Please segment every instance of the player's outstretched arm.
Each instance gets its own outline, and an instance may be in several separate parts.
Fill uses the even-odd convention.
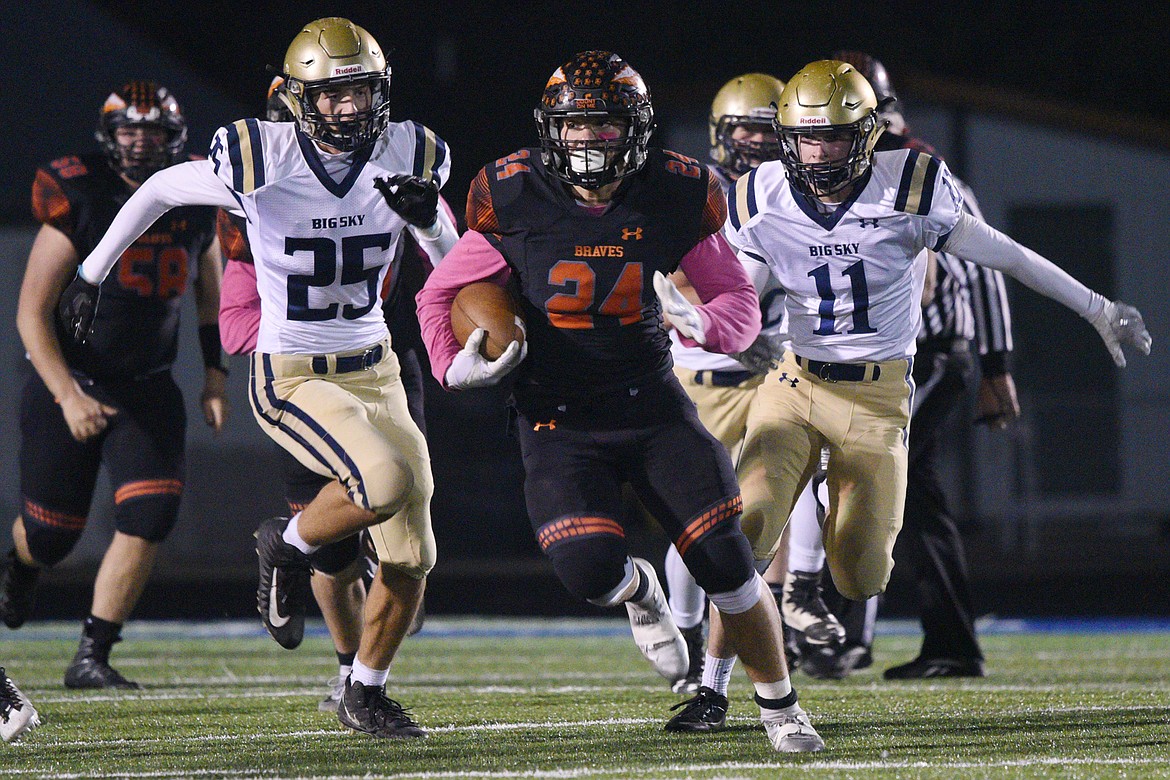
[[[974,263],[1002,271],[1034,290],[1063,304],[1090,322],[1099,333],[1115,362],[1121,368],[1127,364],[1122,346],[1128,346],[1149,355],[1152,340],[1139,311],[1130,305],[1117,301],[1110,301],[1082,284],[1058,266],[973,216],[964,213],[946,240],[944,249]]]
[[[138,189],[118,212],[102,239],[82,264],[78,275],[91,284],[100,284],[126,249],[159,218],[172,208],[187,205],[215,206],[238,212],[239,205],[215,173],[209,160],[198,160],[175,165],[155,173]]]

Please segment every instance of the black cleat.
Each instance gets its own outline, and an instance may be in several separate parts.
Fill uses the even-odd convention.
[[[799,667],[812,677],[819,679],[842,679],[853,669],[849,662],[857,660],[855,656],[845,656],[845,630],[824,602],[820,581],[820,573],[792,571],[786,575],[780,606],[785,628],[786,656],[797,659]],[[790,668],[795,668],[797,664],[790,664]]]
[[[348,728],[380,738],[426,738],[427,732],[412,719],[408,710],[404,709],[401,704],[385,695],[384,687],[368,687],[351,679],[346,681],[337,712],[339,721]]]
[[[68,689],[98,689],[107,688],[129,690],[140,690],[142,685],[127,679],[108,663],[108,650],[103,652],[97,649],[92,638],[83,635],[77,652],[72,662],[65,672],[64,683]]]
[[[17,629],[25,623],[31,614],[35,605],[36,585],[40,569],[22,564],[17,558],[15,549],[11,549],[6,557],[3,569],[0,573],[0,618],[9,629]]]
[[[259,584],[257,594],[258,609],[267,632],[285,649],[295,649],[303,640],[307,596],[310,590],[310,564],[308,556],[283,540],[282,536],[290,518],[276,517],[263,521],[256,533],[256,548],[259,560]]]
[[[687,647],[689,664],[686,676],[675,681],[672,686],[673,692],[683,694],[696,694],[701,684],[705,661],[705,646],[704,625],[701,621],[699,625],[686,629],[680,629]]]
[[[982,661],[977,659],[927,658],[919,657],[910,662],[884,670],[883,677],[888,680],[905,680],[935,678],[974,677],[984,677],[985,673]]]
[[[729,705],[728,698],[705,686],[700,686],[694,698],[673,705],[672,710],[682,708],[681,712],[671,718],[665,725],[665,731],[678,733],[719,731],[725,728],[727,711]]]

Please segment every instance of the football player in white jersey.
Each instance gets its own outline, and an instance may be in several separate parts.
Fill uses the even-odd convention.
[[[377,294],[403,231],[409,230],[424,248],[438,247],[440,255],[457,240],[456,228],[438,205],[438,190],[449,174],[450,160],[445,144],[419,123],[389,121],[390,72],[379,44],[366,30],[343,18],[325,18],[309,23],[296,35],[285,56],[283,73],[296,122],[280,124],[245,118],[222,128],[214,135],[208,160],[178,165],[151,179],[126,204],[62,298],[61,317],[68,332],[84,338],[97,298],[91,285],[104,277],[126,246],[162,213],[180,204],[215,205],[245,217],[262,304],[257,347],[252,359],[250,401],[261,428],[309,469],[333,479],[300,514],[264,521],[256,537],[261,570],[257,604],[266,628],[283,647],[296,647],[302,639],[309,573],[308,553],[368,527],[381,563],[366,600],[361,643],[337,713],[345,726],[380,737],[422,737],[427,733],[384,690],[390,664],[418,606],[436,553],[429,515],[432,480],[426,441],[410,416]]]
[[[728,201],[732,243],[760,280],[774,277],[784,290],[790,348],[758,390],[738,471],[745,503],[743,526],[759,562],[772,559],[794,503],[818,466],[823,445],[830,449],[827,477],[830,499],[823,534],[828,565],[839,592],[859,601],[884,590],[892,567],[891,550],[901,524],[906,485],[908,427],[913,389],[910,373],[921,318],[922,270],[914,261],[923,248],[949,251],[978,264],[1000,270],[1077,312],[1096,328],[1118,366],[1125,366],[1123,344],[1148,355],[1151,340],[1137,309],[1091,291],[1050,262],[962,210],[962,198],[945,163],[911,149],[874,153],[874,146],[883,129],[872,86],[849,64],[828,60],[808,64],[786,84],[774,119],[782,159],[764,164],[739,180]],[[716,615],[711,626],[710,652],[719,657],[731,656]]]
[[[760,292],[762,332],[748,350],[731,356],[683,345],[674,329],[670,331],[674,372],[697,407],[702,424],[728,449],[733,461],[737,460],[744,440],[750,404],[766,373],[775,366],[783,351],[785,323],[782,289],[770,278]],[[728,80],[714,96],[708,120],[712,174],[727,193],[739,178],[763,163],[779,158],[779,147],[772,120],[785,83],[767,73],[746,73]],[[674,692],[697,694],[698,700],[671,721],[676,730],[686,730],[693,725],[703,731],[708,718],[702,714],[712,707],[726,707],[725,700],[735,659],[704,658],[703,620],[706,610],[706,599],[673,546],[667,549],[665,564],[671,610],[687,644],[690,665],[686,676],[673,683]],[[820,535],[811,484],[789,520],[792,525]],[[786,574],[785,555],[779,553],[764,577],[780,602]],[[832,625],[815,627],[834,639],[834,649],[843,641],[844,631],[827,609],[822,617]],[[683,273],[677,272],[670,277],[692,302],[699,302]],[[811,660],[814,665],[823,655],[825,667],[834,665],[836,655],[828,651]],[[797,656],[789,654],[790,668]]]

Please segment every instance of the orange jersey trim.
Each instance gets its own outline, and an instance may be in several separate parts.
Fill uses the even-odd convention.
[[[473,181],[468,196],[466,212],[466,221],[469,229],[484,233],[498,233],[500,228],[497,215],[494,210],[486,166],[479,173]]]
[[[708,188],[707,199],[703,211],[701,232],[704,237],[719,232],[727,220],[727,199],[716,178],[708,173]]]

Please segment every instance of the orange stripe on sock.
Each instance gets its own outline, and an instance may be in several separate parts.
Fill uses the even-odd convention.
[[[131,499],[147,495],[181,495],[183,488],[183,481],[175,479],[158,479],[154,480],[144,480],[126,483],[115,492],[115,503],[119,504]]]
[[[742,512],[742,497],[738,495],[733,498],[720,503],[704,512],[688,524],[675,544],[680,555],[684,554],[697,539],[723,521]]]
[[[77,531],[84,529],[87,520],[86,516],[76,516],[52,510],[24,499],[22,511],[24,516],[32,519],[44,525]]]
[[[542,549],[546,549],[554,543],[570,538],[596,534],[609,534],[624,538],[624,530],[620,524],[610,518],[600,517],[571,517],[557,520],[543,526],[538,534],[538,542]]]

